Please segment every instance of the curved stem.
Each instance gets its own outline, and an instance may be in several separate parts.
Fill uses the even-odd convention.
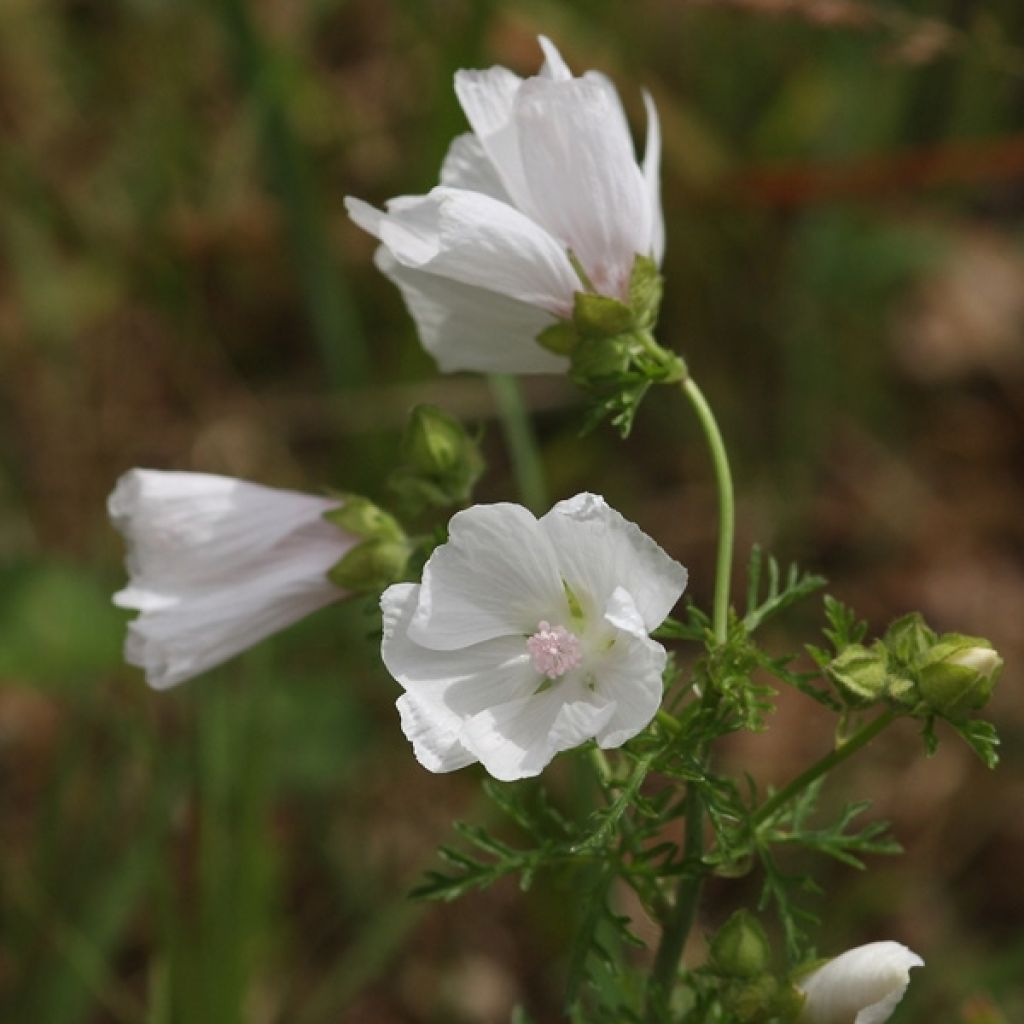
[[[687,938],[696,920],[698,904],[705,873],[702,861],[704,850],[704,803],[699,786],[691,781],[687,788],[685,810],[684,873],[678,886],[672,912],[666,924],[657,950],[648,993],[647,1008],[648,1018],[652,1023],[661,1019],[660,1014],[670,996],[673,983]],[[734,491],[726,447],[715,417],[701,390],[691,377],[682,382],[682,391],[694,408],[704,433],[714,469],[718,496],[718,534],[712,623],[716,645],[724,645],[728,638],[730,587],[735,527]],[[715,692],[708,686],[701,700],[702,707],[711,709],[717,700]],[[707,755],[703,747],[697,754],[703,762]]]
[[[803,772],[765,802],[751,817],[752,825],[757,826],[767,820],[778,810],[801,793],[809,786],[864,747],[898,717],[898,713],[890,708],[856,732],[851,738]]]
[[[514,377],[502,375],[489,375],[488,379],[498,410],[520,499],[532,511],[538,514],[547,510],[548,505],[546,481],[532,424],[522,396],[520,384]]]
[[[719,525],[713,611],[713,626],[715,638],[718,644],[723,644],[727,641],[730,584],[735,526],[735,510],[733,485],[728,458],[723,439],[715,417],[701,390],[693,379],[688,377],[682,384],[682,389],[695,411],[705,434],[715,473],[718,496],[718,511]]]

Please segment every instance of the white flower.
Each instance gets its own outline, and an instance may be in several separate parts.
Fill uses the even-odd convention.
[[[417,759],[432,772],[450,771],[478,761],[497,779],[512,780],[537,775],[557,753],[594,738],[603,749],[619,746],[647,726],[661,703],[665,650],[647,635],[665,619],[686,586],[687,571],[597,495],[586,494],[561,502],[539,520],[518,504],[479,505],[456,514],[450,522],[448,542],[437,549],[425,566],[422,583],[391,585],[382,597],[384,628],[382,655],[387,669],[407,691],[397,702],[403,730],[413,744]]]
[[[639,254],[661,261],[664,245],[659,176],[660,132],[654,104],[646,93],[647,137],[643,166],[638,166],[625,115],[612,82],[593,70],[575,79],[552,43],[540,37],[546,60],[539,75],[525,80],[505,68],[456,72],[454,88],[473,131],[455,138],[442,165],[440,186],[423,196],[403,196],[388,201],[386,214],[351,196],[345,202],[354,222],[383,242],[376,255],[377,266],[400,288],[425,346],[444,371],[531,373],[562,372],[569,362],[539,346],[534,339],[547,326],[572,314],[574,293],[584,288],[568,256],[573,253],[598,293],[625,300],[634,259]]]
[[[924,965],[924,960],[902,944],[891,941],[881,941],[854,948],[840,955],[798,982],[798,986],[807,997],[799,1020],[801,1024],[882,1024],[889,1019],[908,987],[910,969]]]
[[[120,478],[107,504],[112,523],[126,538],[129,585],[113,597],[116,605],[141,611],[129,625],[124,654],[129,663],[145,669],[147,681],[155,688],[167,688],[204,672],[343,595],[325,576],[356,541],[322,517],[325,512],[340,505],[339,501],[266,487],[218,475],[133,469]]]

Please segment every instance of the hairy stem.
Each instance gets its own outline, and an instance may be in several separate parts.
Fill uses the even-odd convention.
[[[768,799],[752,816],[751,821],[754,826],[761,824],[820,778],[865,746],[898,717],[897,711],[889,709],[865,725],[840,746],[815,763]]]
[[[532,511],[538,514],[546,510],[548,506],[546,481],[533,428],[523,398],[520,384],[514,377],[502,375],[490,375],[488,379],[498,410],[520,499]]]

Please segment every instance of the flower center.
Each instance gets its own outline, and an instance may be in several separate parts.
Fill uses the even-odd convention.
[[[527,645],[535,670],[549,679],[558,678],[579,665],[582,659],[580,640],[577,636],[560,625],[552,627],[548,622],[543,620],[539,622],[537,632],[528,638]]]

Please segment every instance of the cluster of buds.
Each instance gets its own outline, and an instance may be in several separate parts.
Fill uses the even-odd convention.
[[[987,639],[959,634],[936,634],[917,612],[893,622],[882,638],[870,646],[855,643],[845,647],[826,667],[827,674],[848,707],[861,709],[886,699],[916,715],[938,715],[953,721],[963,720],[970,712],[979,710],[988,702],[1003,666],[1003,660]]]

